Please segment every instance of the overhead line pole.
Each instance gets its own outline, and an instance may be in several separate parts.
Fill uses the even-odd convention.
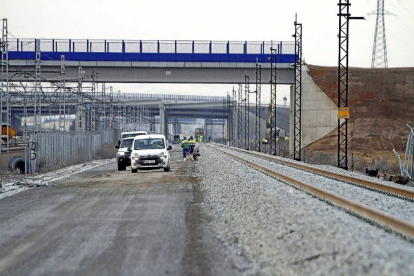
[[[271,87],[271,94],[270,115],[270,121],[269,119],[270,127],[270,154],[275,155],[276,155],[276,128],[277,124],[276,120],[277,118],[276,111],[276,86],[277,78],[276,80],[277,72],[276,68],[277,62],[277,50],[272,48],[271,49],[271,54],[270,58],[271,62],[271,81],[270,79]]]
[[[237,112],[238,110],[237,117],[237,122],[238,128],[237,126],[238,140],[238,148],[241,148],[242,146],[242,107],[242,86],[243,85],[239,84],[238,91],[238,105]]]
[[[35,51],[36,49],[35,58],[35,92],[34,119],[35,129],[39,129],[40,128],[42,124],[41,119],[41,104],[42,100],[41,81],[41,55],[40,40],[36,38],[35,43]]]
[[[294,140],[293,141],[294,159],[301,162],[302,137],[301,131],[302,121],[301,119],[302,115],[302,52],[302,24],[297,22],[297,16],[296,14],[294,24],[295,28],[295,32],[294,36],[295,40],[295,61],[294,66],[295,70],[294,105],[294,119],[293,126],[294,134],[293,132]]]
[[[349,9],[351,5],[350,0],[339,0],[338,7],[339,5],[339,11],[338,15],[339,19],[339,29],[338,38],[339,42],[338,71],[338,133],[337,140],[338,138],[337,151],[337,166],[348,171],[348,127],[349,111],[348,100],[349,66],[349,21],[353,19],[366,19],[363,17],[351,17]]]
[[[237,98],[236,91],[233,86],[232,103],[231,102],[232,111],[232,146],[235,147],[236,147],[236,136],[237,138],[236,131],[237,131],[236,124],[236,115],[237,109],[236,100]]]
[[[6,144],[7,155],[9,152],[9,146],[10,142],[9,135],[9,127],[11,123],[11,119],[9,115],[11,112],[10,104],[9,83],[9,66],[8,43],[8,30],[7,19],[3,18],[2,21],[2,29],[1,52],[1,80],[0,103],[0,135],[1,139],[5,140]],[[6,132],[4,136],[2,130],[4,124],[6,127]],[[0,140],[0,157],[1,155],[1,142]]]
[[[76,129],[78,132],[84,130],[84,126],[83,122],[85,119],[85,111],[83,105],[83,100],[82,81],[83,81],[82,76],[82,67],[79,67],[78,70],[78,98],[76,118],[76,125],[77,123]]]
[[[66,94],[65,88],[66,84],[65,83],[65,56],[61,54],[61,90],[59,100],[60,98],[59,105],[59,123],[58,121],[59,126],[59,130],[63,131],[64,129],[65,131],[65,119],[66,121],[65,114],[66,108],[65,103],[66,99],[65,92]]]
[[[256,132],[255,136],[256,142],[256,151],[260,152],[261,151],[261,147],[260,130],[261,129],[260,124],[260,112],[261,92],[261,67],[262,66],[257,63],[256,64],[256,73],[255,71],[256,77],[256,92],[255,90],[256,97]]]
[[[250,115],[249,108],[249,93],[250,95],[249,86],[249,76],[245,75],[245,149],[248,150],[249,150],[249,113]]]
[[[226,100],[228,100],[223,98],[223,121],[222,128],[223,142],[224,146],[226,143],[225,130],[225,126],[226,110]]]

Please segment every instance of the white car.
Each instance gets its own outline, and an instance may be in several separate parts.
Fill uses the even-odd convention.
[[[170,171],[170,155],[168,151],[172,149],[172,147],[167,145],[167,141],[164,135],[155,134],[153,135],[142,135],[135,137],[131,150],[131,172],[136,173],[140,169],[162,169],[166,172]]]
[[[122,132],[121,134],[121,138],[120,140],[131,137],[134,137],[140,135],[147,135],[147,132],[145,131],[131,131],[129,132]]]

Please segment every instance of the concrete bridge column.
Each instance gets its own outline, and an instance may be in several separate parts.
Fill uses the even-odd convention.
[[[159,110],[159,118],[160,130],[160,134],[165,135],[167,136],[168,134],[168,128],[167,130],[168,123],[164,108],[165,107],[161,107]]]

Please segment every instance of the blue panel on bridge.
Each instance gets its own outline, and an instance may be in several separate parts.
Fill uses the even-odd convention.
[[[254,63],[257,61],[261,63],[270,63],[269,54],[198,54],[152,53],[89,53],[67,52],[42,52],[41,57],[42,60],[51,60],[60,61],[61,54],[65,56],[65,60],[70,61],[123,61],[162,62],[227,62]],[[31,60],[35,59],[35,53],[27,51],[22,52],[9,52],[9,60]],[[277,57],[277,63],[294,63],[294,54],[279,54]]]
[[[51,60],[60,61],[61,55],[65,55],[65,60],[72,61],[128,61],[157,62],[209,62],[254,63],[257,61],[261,63],[270,63],[269,56],[272,48],[277,50],[277,63],[294,63],[295,57],[295,47],[294,42],[287,42],[265,41],[260,42],[238,41],[148,41],[141,40],[135,41],[114,40],[44,39],[37,40],[31,39],[11,39],[9,42],[9,59],[14,60],[31,60],[35,59],[35,51],[36,45],[39,40],[42,60]]]

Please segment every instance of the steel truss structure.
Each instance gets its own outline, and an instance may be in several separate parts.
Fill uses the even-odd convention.
[[[256,151],[260,152],[261,150],[261,146],[260,129],[261,131],[260,122],[260,112],[261,92],[261,65],[257,64],[256,65],[256,69],[255,73],[256,77],[256,91],[254,92],[256,95],[256,109],[256,130],[255,135]]]
[[[269,119],[270,127],[270,154],[275,155],[276,155],[276,137],[277,127],[276,100],[277,84],[276,86],[277,80],[277,71],[276,67],[277,61],[277,49],[275,49],[271,48],[271,54],[270,58],[271,62],[271,81],[270,79],[271,86],[270,97],[271,99],[269,116],[270,120]]]
[[[226,126],[226,140],[228,145],[233,146],[234,146],[234,131],[235,127],[234,122],[234,106],[232,97],[228,92],[227,94],[224,107],[226,120],[227,121]],[[231,93],[234,93],[234,89],[233,87],[233,92]]]
[[[222,128],[223,144],[226,145],[226,137],[225,124],[225,120],[223,120]],[[223,118],[226,118],[227,104],[227,96],[226,99],[223,99]]]
[[[9,127],[11,124],[10,96],[9,93],[9,66],[8,43],[8,30],[7,19],[2,19],[2,27],[1,47],[1,73],[0,80],[1,78],[0,97],[0,154],[1,156],[2,143],[2,139],[4,142],[8,154],[10,142],[9,135]],[[7,133],[3,134],[3,126],[6,127],[6,132]]]
[[[374,41],[373,46],[372,59],[371,68],[388,68],[387,47],[386,43],[385,20],[385,15],[390,15],[391,13],[385,11],[385,0],[377,0],[377,8],[376,12],[373,12],[368,15],[376,15],[376,23]]]
[[[348,92],[349,70],[348,66],[349,58],[348,51],[349,53],[349,21],[352,19],[365,19],[362,17],[350,17],[350,0],[339,0],[338,7],[339,5],[339,11],[338,15],[339,19],[339,35],[338,33],[339,45],[338,70],[338,110],[342,109],[349,112],[348,99]],[[348,170],[348,118],[346,115],[343,119],[338,115],[338,135],[337,166],[346,170]]]
[[[130,103],[131,101],[120,96],[115,97],[111,86],[109,94],[103,92],[95,95],[94,99],[91,87],[82,87],[82,76],[74,86],[69,82],[65,82],[65,92],[62,91],[61,83],[50,83],[50,86],[42,85],[41,93],[37,93],[35,81],[32,89],[28,86],[32,83],[26,81],[26,85],[13,83],[11,84],[9,93],[11,98],[10,105],[12,108],[17,107],[23,108],[28,115],[23,117],[31,116],[34,114],[40,115],[38,103],[40,96],[43,109],[42,113],[43,119],[38,119],[38,128],[49,128],[40,123],[53,117],[52,113],[58,117],[64,113],[67,118],[71,113],[75,115],[75,122],[78,122],[78,127],[73,129],[79,131],[88,131],[82,127],[82,118],[87,106],[94,102],[98,108],[99,119],[96,120],[102,123],[96,125],[96,130],[100,130],[106,128],[108,120],[110,125],[114,126],[113,122],[114,116],[113,110],[118,106],[131,108],[125,115],[125,126],[132,130],[136,122],[134,115],[139,104],[135,105]],[[65,110],[61,105],[63,97],[65,100]],[[45,116],[45,110],[49,111],[48,119]],[[46,82],[42,77],[41,81]],[[105,85],[101,86],[106,90]],[[36,113],[34,111],[36,108]]]
[[[231,145],[231,112],[230,97],[229,93],[227,93],[226,102],[226,112],[227,122],[226,126],[227,136],[227,144],[230,145]]]
[[[66,118],[65,114],[66,112],[66,108],[65,101],[66,103],[65,82],[65,57],[63,54],[61,57],[61,93],[59,94],[61,98],[59,102],[59,130],[63,131],[65,128],[66,123],[65,122]]]
[[[76,127],[76,131],[80,131],[85,130],[85,127],[83,122],[85,119],[85,112],[83,104],[83,99],[84,99],[83,95],[82,84],[83,80],[82,73],[82,67],[78,67],[78,82],[77,91],[78,95],[77,100],[78,98],[78,103],[76,109],[77,110],[75,115]]]
[[[301,129],[302,121],[301,119],[302,115],[302,52],[302,24],[297,22],[297,16],[294,23],[295,29],[294,39],[295,37],[295,61],[294,65],[295,71],[294,101],[294,109],[293,136],[293,141],[294,159],[301,162],[302,137]]]
[[[231,105],[231,112],[232,130],[232,146],[235,147],[236,145],[237,135],[236,130],[237,132],[236,121],[237,113],[236,115],[237,109],[236,100],[237,98],[236,91],[233,86]]]
[[[248,150],[249,150],[250,146],[249,148],[249,113],[250,115],[249,108],[249,97],[250,93],[249,82],[249,76],[246,75],[245,78],[245,138],[245,149]]]
[[[41,118],[42,95],[41,78],[41,57],[40,44],[40,40],[36,40],[35,47],[36,51],[35,62],[35,90],[34,111],[34,121],[35,129],[41,128],[42,123]]]
[[[243,129],[242,128],[243,124],[242,117],[242,86],[240,83],[238,86],[238,92],[237,111],[237,136],[238,148],[242,148],[242,133]]]

